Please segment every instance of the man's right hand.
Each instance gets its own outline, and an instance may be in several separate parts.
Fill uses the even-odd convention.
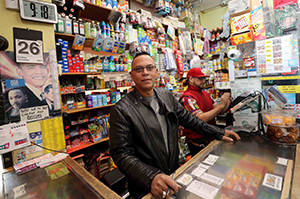
[[[164,190],[167,194],[169,187],[171,188],[169,195],[171,195],[177,192],[178,192],[179,189],[181,189],[181,186],[177,184],[174,180],[172,180],[170,176],[163,174],[157,174],[152,181],[151,186],[151,193],[156,197],[162,197]]]
[[[225,108],[227,105],[228,101],[231,97],[231,94],[228,92],[224,93],[221,97],[221,103]]]

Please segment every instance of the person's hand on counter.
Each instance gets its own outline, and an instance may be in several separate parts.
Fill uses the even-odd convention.
[[[225,133],[222,139],[224,141],[234,141],[235,138],[235,140],[239,140],[241,139],[239,135],[236,133],[232,131],[226,130],[225,129]]]
[[[181,189],[181,186],[176,183],[170,176],[163,174],[157,174],[152,181],[151,186],[151,193],[156,197],[164,198],[168,195],[167,194],[169,187],[171,188],[170,191],[169,195],[171,195],[178,192],[179,189]]]

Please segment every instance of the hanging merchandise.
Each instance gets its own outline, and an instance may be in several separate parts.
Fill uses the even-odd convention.
[[[209,31],[206,29],[204,29],[204,53],[209,54],[210,52],[210,44],[209,46],[210,35]]]
[[[263,0],[263,6],[264,4],[263,11],[264,19],[266,35],[267,38],[272,37],[274,37],[276,35],[275,20],[274,12],[271,5],[269,5],[268,0]]]
[[[165,57],[166,61],[166,70],[175,70],[177,68],[174,58],[173,54],[171,49],[167,48],[165,49],[166,51],[166,55],[165,53],[166,59]]]
[[[201,39],[200,33],[194,33],[193,36],[194,49],[195,53],[199,55],[200,56],[204,55],[203,54],[203,49],[204,43]]]
[[[222,16],[223,22],[223,30],[221,34],[220,33],[220,38],[228,38],[230,35],[230,30],[231,32],[230,27],[231,27],[230,24],[230,16],[229,12],[227,12]]]
[[[193,48],[192,44],[191,39],[190,29],[178,29],[179,37],[179,44],[180,50],[181,50],[183,55],[186,56],[190,54],[191,54],[192,48]]]
[[[250,12],[250,0],[232,0],[228,2],[228,8],[230,15],[243,12],[243,11],[247,11],[248,9]]]
[[[277,31],[279,36],[282,35],[292,34],[296,34],[299,35],[298,33],[299,19],[299,9],[297,4],[293,4],[291,5],[287,5],[279,8],[275,10],[275,18],[277,26]]]
[[[277,9],[284,6],[293,4],[297,4],[299,2],[296,0],[273,0],[273,3],[274,9]]]
[[[259,40],[267,39],[266,38],[266,34],[264,21],[263,14],[262,6],[259,6],[259,7],[251,11],[251,29],[254,41]]]
[[[256,54],[257,52],[256,62],[258,69],[258,73],[261,74],[282,73],[294,71],[299,71],[299,59],[298,44],[298,40],[296,36],[288,35],[286,36],[278,37],[261,41],[256,41]]]

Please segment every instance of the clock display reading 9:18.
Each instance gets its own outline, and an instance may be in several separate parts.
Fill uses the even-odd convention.
[[[38,5],[38,6],[34,3],[30,3],[30,9],[32,10],[32,14],[31,17],[39,17],[44,19],[48,19],[49,17],[48,10],[48,6],[44,5]],[[40,16],[37,16],[38,12],[37,13],[38,8],[39,6],[40,12]]]

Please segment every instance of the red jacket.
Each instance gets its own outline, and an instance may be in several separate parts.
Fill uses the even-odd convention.
[[[187,90],[182,94],[181,98],[185,96],[189,96],[196,100],[197,104],[202,111],[203,113],[211,110],[215,107],[213,107],[213,103],[214,103],[209,94],[201,89],[195,86],[189,85]],[[193,139],[191,140],[197,139],[199,139],[208,138],[204,136],[196,133],[188,129],[184,129],[184,135],[189,139]],[[215,125],[216,125],[216,122],[214,118],[213,120],[209,121],[208,124]]]

